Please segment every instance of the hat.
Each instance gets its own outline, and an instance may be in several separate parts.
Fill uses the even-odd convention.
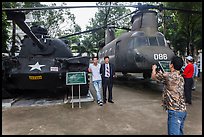
[[[188,60],[191,61],[193,60],[193,57],[191,56],[189,56],[185,58]]]

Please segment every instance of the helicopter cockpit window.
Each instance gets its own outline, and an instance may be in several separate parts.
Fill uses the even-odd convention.
[[[165,46],[165,40],[164,36],[161,32],[157,32],[157,36],[158,42],[160,46]]]
[[[149,37],[149,42],[150,46],[158,46],[157,40],[156,37]]]
[[[148,44],[147,38],[145,37],[135,37],[134,40],[134,47],[145,46],[149,45]]]
[[[165,44],[164,37],[158,36],[157,38],[160,46],[165,46]]]

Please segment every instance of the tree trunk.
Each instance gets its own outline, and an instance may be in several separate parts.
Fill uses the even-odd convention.
[[[16,26],[14,21],[12,21],[13,28],[12,33],[12,41],[11,54],[13,56],[15,56],[15,49],[16,49],[15,45],[16,41],[15,37],[16,33]]]

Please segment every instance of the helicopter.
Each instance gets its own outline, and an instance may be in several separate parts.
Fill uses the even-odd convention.
[[[125,28],[119,28],[124,29],[129,31],[122,34],[117,38],[115,38],[114,29],[117,28],[109,23],[106,25],[101,27],[86,31],[77,33],[77,35],[88,32],[92,31],[96,31],[100,29],[106,29],[105,41],[105,45],[101,46],[98,53],[99,63],[104,63],[104,57],[109,56],[110,63],[114,64],[116,72],[121,72],[125,77],[129,73],[143,73],[143,78],[147,79],[151,77],[151,68],[152,64],[157,64],[160,68],[159,61],[169,62],[174,56],[176,56],[165,37],[163,33],[158,31],[158,21],[157,12],[150,9],[156,9],[160,11],[165,10],[174,10],[183,12],[188,13],[201,14],[201,11],[195,11],[183,9],[165,7],[161,4],[156,6],[154,5],[144,4],[138,3],[138,5],[128,6],[123,7],[132,7],[137,8],[137,10],[120,18],[120,19],[130,15],[134,14],[131,19],[132,27],[131,29]],[[101,7],[118,7],[114,5],[107,5],[105,6],[98,6]],[[72,34],[67,36],[72,36],[76,34]],[[89,6],[90,8],[94,6]]]
[[[114,64],[116,72],[121,72],[124,76],[128,73],[143,73],[143,77],[146,79],[151,77],[151,68],[152,64],[156,64],[159,66],[158,61],[168,61],[172,59],[175,55],[172,49],[170,49],[163,33],[159,32],[157,28],[158,28],[157,12],[149,9],[156,8],[149,5],[145,6],[147,7],[141,6],[134,14],[131,19],[132,27],[130,31],[123,34],[117,38],[115,38],[114,30],[111,27],[106,30],[106,34],[105,45],[102,49],[100,49],[98,54],[99,56],[99,60],[102,64],[104,56],[109,56],[110,62]]]
[[[115,38],[113,29],[118,27],[111,26],[111,23],[108,23],[104,26],[81,32],[60,37],[59,39],[50,39],[45,31],[34,31],[34,28],[37,30],[42,30],[35,27],[30,30],[28,26],[24,23],[25,18],[22,11],[42,10],[46,10],[68,8],[88,8],[111,7],[121,7],[121,5],[91,6],[75,6],[41,7],[30,8],[8,9],[3,9],[7,14],[8,18],[16,21],[17,25],[29,36],[24,39],[21,52],[20,50],[19,57],[15,57],[3,59],[2,65],[3,75],[3,81],[6,89],[45,89],[49,88],[54,89],[58,87],[62,88],[66,88],[64,81],[65,81],[65,73],[68,71],[88,71],[89,57],[73,57],[71,52],[60,39],[72,36],[96,31],[102,29],[106,29],[105,45],[103,45],[98,52],[99,62],[103,63],[104,56],[109,56],[110,62],[114,64],[116,72],[122,72],[124,75],[128,73],[143,73],[144,78],[149,78],[151,73],[151,64],[158,64],[158,61],[169,61],[175,55],[172,50],[168,46],[164,35],[157,30],[158,26],[157,21],[157,12],[148,9],[169,10],[177,10],[190,13],[200,14],[202,12],[180,9],[163,7],[163,5],[156,6],[152,5],[143,5],[139,4],[137,5],[129,5],[131,6],[124,5],[124,7],[133,7],[138,9],[131,13],[120,18],[122,18],[134,14],[131,19],[132,25],[131,29],[125,29],[130,31],[123,34],[117,38]],[[87,94],[88,88],[88,84],[81,88],[83,94]],[[59,71],[55,72],[51,71],[51,68]],[[30,75],[35,77],[29,78]],[[40,79],[38,80],[30,80],[33,79]]]
[[[168,62],[175,56],[176,56],[166,39],[163,33],[158,31],[158,23],[157,12],[149,9],[156,9],[160,11],[165,10],[180,10],[184,12],[191,12],[186,10],[173,8],[167,8],[162,5],[155,6],[153,5],[141,5],[137,5],[138,9],[132,17],[131,19],[132,27],[130,31],[123,34],[117,38],[115,38],[114,30],[111,26],[106,29],[105,46],[99,50],[99,62],[104,64],[104,57],[109,56],[110,63],[114,64],[116,72],[121,72],[124,76],[128,73],[143,73],[143,77],[146,79],[151,78],[151,66],[156,63],[159,69],[159,61],[163,61]]]

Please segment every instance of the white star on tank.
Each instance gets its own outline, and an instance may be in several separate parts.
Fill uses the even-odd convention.
[[[44,67],[46,65],[40,65],[38,61],[35,65],[28,65],[29,67],[33,67],[29,70],[31,71],[37,69],[41,71],[41,67]]]

